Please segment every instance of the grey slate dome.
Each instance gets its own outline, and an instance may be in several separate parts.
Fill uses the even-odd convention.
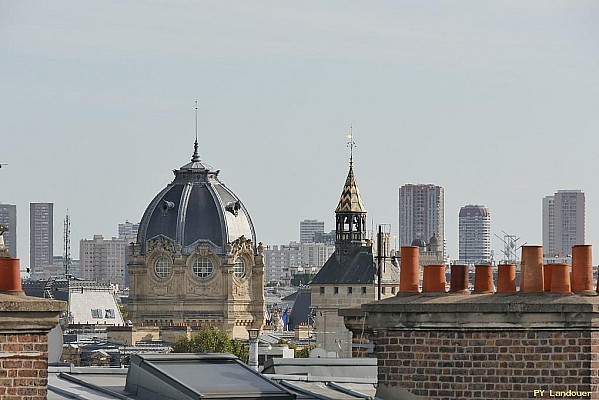
[[[423,247],[426,247],[426,243],[423,239],[419,238],[416,238],[412,241],[411,246]]]
[[[144,213],[140,225],[137,241],[141,246],[141,253],[145,254],[147,241],[161,236],[174,243],[176,247],[180,247],[183,254],[190,254],[199,243],[209,243],[216,254],[225,254],[226,246],[242,236],[251,239],[255,247],[256,242],[254,228],[249,214],[239,198],[218,179],[219,170],[215,170],[209,165],[202,163],[198,155],[198,145],[196,140],[191,161],[177,170],[173,170],[175,177],[151,202]]]

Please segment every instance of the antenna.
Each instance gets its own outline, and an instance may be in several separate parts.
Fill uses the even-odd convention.
[[[71,264],[70,247],[70,219],[68,210],[67,208],[66,215],[64,221],[64,236],[63,261],[64,275],[68,278],[69,273]]]
[[[494,235],[504,243],[504,248],[502,252],[504,258],[502,261],[513,263],[518,263],[518,257],[517,252],[522,246],[526,244],[526,242],[519,246],[518,247],[517,243],[521,238],[515,235],[511,235],[506,232],[502,230],[503,234],[504,234],[503,238],[496,234]]]

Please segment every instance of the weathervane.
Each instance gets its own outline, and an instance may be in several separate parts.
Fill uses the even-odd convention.
[[[350,132],[347,136],[347,137],[349,140],[347,144],[347,145],[350,149],[350,166],[353,166],[353,148],[355,147],[355,143],[353,140],[353,127],[354,126],[350,125]]]

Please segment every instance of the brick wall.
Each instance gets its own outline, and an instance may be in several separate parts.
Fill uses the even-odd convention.
[[[597,364],[599,359],[599,333],[586,331],[550,331],[536,330],[511,332],[450,332],[428,331],[388,331],[378,338],[376,348],[379,360],[379,385],[396,386],[407,389],[412,393],[434,399],[476,398],[495,399],[522,399],[534,397],[534,390],[570,390],[590,392],[598,390]]]
[[[47,360],[48,350],[47,335],[43,333],[0,333],[0,400],[42,400],[46,398],[47,392]]]
[[[373,340],[378,360],[378,383],[377,396],[387,399],[501,399],[554,398],[599,399],[599,296],[562,295],[541,293],[529,294],[514,293],[505,295],[487,294],[442,294],[436,295],[404,294],[378,302],[361,305],[361,309],[340,310],[346,325],[356,335],[365,330]],[[576,392],[591,392],[586,395],[558,394],[570,390]]]

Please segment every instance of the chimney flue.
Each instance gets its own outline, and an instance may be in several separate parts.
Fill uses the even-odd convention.
[[[419,293],[419,288],[418,282],[419,280],[419,248],[416,246],[402,246],[401,249],[400,274],[400,287],[398,291],[406,293]]]
[[[573,293],[584,295],[594,295],[593,284],[592,257],[592,245],[574,245],[572,248],[572,262],[571,285],[571,289]]]
[[[551,293],[571,293],[570,276],[570,268],[568,264],[553,264],[550,266],[551,270]]]
[[[455,264],[451,265],[450,288],[450,292],[455,293],[469,294],[468,288],[469,286],[469,276],[468,265],[463,265]]]
[[[516,292],[516,266],[513,264],[499,264],[498,266],[497,289],[497,293],[512,293]]]
[[[524,293],[536,293],[544,291],[542,246],[536,245],[528,245],[526,246],[522,246],[521,269],[521,274],[520,291]]]
[[[493,266],[484,264],[486,265],[475,265],[475,276],[474,293],[494,293],[493,276],[492,272]]]
[[[445,293],[446,282],[445,273],[445,265],[424,265],[423,282],[423,292],[434,293]]]

